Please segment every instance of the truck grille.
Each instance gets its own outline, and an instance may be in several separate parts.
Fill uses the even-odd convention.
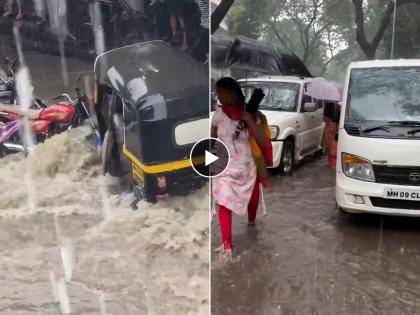
[[[420,186],[420,167],[403,167],[393,166],[373,165],[374,175],[375,173],[375,178],[377,183],[388,184],[400,185],[413,186]]]
[[[371,202],[374,207],[389,208],[399,209],[412,210],[420,210],[420,201],[400,200],[388,199],[376,197],[370,197]]]

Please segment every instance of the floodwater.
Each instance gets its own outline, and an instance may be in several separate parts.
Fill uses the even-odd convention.
[[[78,128],[66,133],[60,134],[37,146],[32,156],[27,159],[20,155],[8,156],[0,162],[0,314],[99,314],[103,315],[174,314],[209,314],[208,187],[186,197],[174,198],[155,205],[140,202],[138,211],[131,210],[130,204],[133,199],[126,181],[103,176],[100,171],[100,163],[90,131],[85,128]],[[31,73],[35,95],[47,101],[64,91],[71,93],[73,86],[64,87],[60,58],[36,53],[25,53],[25,60]],[[67,58],[70,85],[80,73],[91,69],[92,65]]]
[[[271,186],[265,193],[268,216],[259,218],[256,227],[247,227],[245,217],[234,216],[233,239],[236,253],[234,262],[222,264],[215,249],[221,244],[218,224],[215,217],[212,223],[212,315],[237,314],[258,314],[265,315],[312,314],[332,315],[341,314],[420,314],[420,219],[341,214],[336,208],[334,194],[335,172],[326,168],[325,158],[315,158],[302,164],[292,177],[272,177]]]

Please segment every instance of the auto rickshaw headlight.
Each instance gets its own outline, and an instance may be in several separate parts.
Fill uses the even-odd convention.
[[[270,125],[269,128],[270,128],[271,136],[271,140],[275,140],[279,137],[280,133],[280,128],[278,126]]]
[[[374,173],[371,162],[364,158],[350,154],[346,153],[342,153],[342,166],[344,174],[349,177],[352,178],[365,181],[375,182],[375,178]]]

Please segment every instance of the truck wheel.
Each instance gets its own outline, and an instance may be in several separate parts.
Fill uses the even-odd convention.
[[[279,173],[286,176],[291,176],[293,171],[294,161],[294,147],[291,141],[287,139],[284,143],[279,168]]]

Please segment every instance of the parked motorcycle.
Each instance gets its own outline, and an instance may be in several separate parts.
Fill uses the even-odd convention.
[[[14,104],[17,96],[16,95],[15,79],[15,75],[18,63],[16,59],[12,62],[7,58],[5,58],[5,67],[6,65],[5,77],[0,77],[0,102],[7,104]]]
[[[18,101],[18,97],[16,87],[15,77],[19,64],[18,60],[16,58],[12,63],[6,56],[5,61],[6,70],[5,73],[5,77],[0,76],[0,103],[5,104],[13,104],[15,105]],[[34,99],[31,105],[31,109],[39,109],[46,108],[46,105],[42,103],[42,101],[38,99]]]
[[[41,109],[31,109],[24,112],[19,105],[8,105],[0,104],[0,121],[5,122],[11,122],[20,120],[20,117],[25,116],[29,119],[29,124],[34,135],[36,143],[42,142],[49,137],[76,127],[82,126],[89,122],[98,139],[99,134],[90,114],[86,106],[87,98],[85,94],[77,87],[75,89],[76,98],[72,99],[68,94],[62,94],[52,99],[55,101],[61,101],[48,106],[40,102]],[[23,145],[23,140],[17,143]],[[7,141],[5,145],[10,145]]]
[[[25,151],[23,145],[17,143],[19,138],[19,132],[21,129],[21,120],[16,120],[11,122],[5,123],[0,123],[0,158],[12,153],[23,152]]]

